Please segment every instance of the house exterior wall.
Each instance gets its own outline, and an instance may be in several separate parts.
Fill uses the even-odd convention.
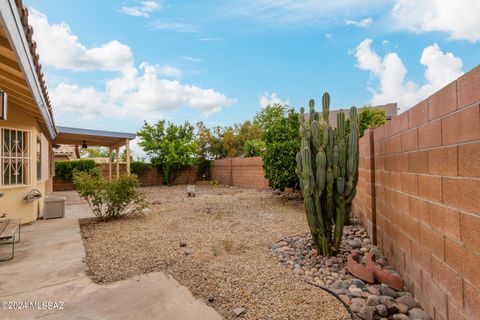
[[[20,110],[14,106],[9,105],[8,110],[8,120],[0,120],[0,128],[10,128],[14,129],[27,130],[31,132],[30,151],[31,157],[30,170],[31,184],[27,186],[0,186],[0,192],[4,192],[5,196],[0,198],[0,214],[4,213],[10,218],[21,219],[21,223],[29,223],[35,221],[38,217],[43,215],[44,203],[45,197],[51,194],[53,186],[51,174],[51,170],[48,170],[48,178],[43,181],[37,181],[36,166],[36,142],[41,133],[40,129],[35,118]],[[23,200],[26,194],[33,189],[37,189],[42,193],[42,198],[31,202],[27,202]],[[52,154],[52,142],[47,137],[49,154],[48,159],[49,168],[51,168]]]

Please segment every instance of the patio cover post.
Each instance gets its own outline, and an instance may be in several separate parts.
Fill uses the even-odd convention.
[[[125,143],[126,151],[126,169],[127,175],[130,175],[130,152],[129,141],[127,138]]]
[[[120,157],[119,152],[119,147],[116,147],[116,172],[117,180],[120,176],[120,163],[119,158],[120,160],[119,155]]]
[[[109,157],[108,155],[109,159],[109,179],[111,182],[112,178],[112,149],[110,146],[109,151]]]

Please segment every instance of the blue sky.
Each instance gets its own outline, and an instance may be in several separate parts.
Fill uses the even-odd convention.
[[[260,0],[158,1],[29,0],[24,3],[30,8],[30,18],[58,125],[136,132],[145,120],[152,121],[162,118],[178,123],[187,120],[194,122],[201,120],[210,126],[231,124],[252,118],[265,103],[283,102],[298,108],[307,104],[310,98],[319,98],[324,91],[331,92],[333,108],[397,102],[404,111],[479,63],[480,51],[480,19],[474,14],[480,12],[480,0],[378,0],[366,1],[350,0],[326,1]]]

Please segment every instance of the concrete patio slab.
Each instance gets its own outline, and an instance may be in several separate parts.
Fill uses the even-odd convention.
[[[193,297],[187,288],[180,285],[175,279],[160,272],[156,272],[109,284],[101,285],[93,283],[85,273],[87,269],[83,261],[85,254],[77,219],[90,216],[90,211],[87,205],[67,205],[66,219],[40,220],[34,224],[23,227],[21,241],[17,248],[14,260],[0,263],[0,303],[11,302],[63,302],[61,310],[44,309],[30,305],[26,310],[0,310],[1,319],[186,319],[223,319],[216,311],[201,301]],[[0,254],[8,254],[8,246],[0,246]]]

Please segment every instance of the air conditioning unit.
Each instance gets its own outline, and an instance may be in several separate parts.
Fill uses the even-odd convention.
[[[60,196],[48,196],[45,200],[45,205],[43,215],[43,219],[62,218],[65,216],[65,211],[66,197]]]

